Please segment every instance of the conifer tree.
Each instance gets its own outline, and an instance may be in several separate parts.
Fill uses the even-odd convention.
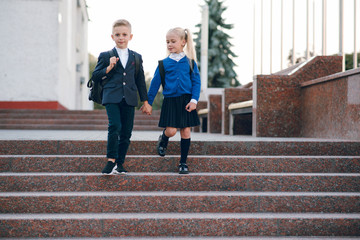
[[[233,28],[233,24],[225,24],[222,14],[227,8],[227,7],[222,6],[222,2],[218,0],[205,0],[205,1],[209,8],[209,30],[208,53],[208,87],[222,87],[239,86],[240,84],[237,79],[237,75],[233,69],[235,64],[232,59],[237,56],[231,51],[232,44],[229,42],[230,36],[224,32],[225,29],[229,30]],[[199,32],[195,33],[196,52],[200,67],[201,45],[201,24],[198,24]]]

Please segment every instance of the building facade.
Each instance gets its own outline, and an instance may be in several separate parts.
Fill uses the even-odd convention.
[[[88,29],[88,16],[85,0],[0,0],[0,80],[1,84],[0,93],[0,108],[51,109],[89,110],[93,108],[92,102],[88,101],[88,89],[86,85],[89,77],[87,39]]]

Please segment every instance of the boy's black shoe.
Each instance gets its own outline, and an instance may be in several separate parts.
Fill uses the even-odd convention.
[[[117,168],[115,169],[114,173],[119,174],[126,174],[128,171],[124,168],[122,164],[117,164]]]
[[[189,171],[188,167],[186,163],[180,163],[179,168],[179,174],[188,174],[189,172]]]
[[[114,162],[110,161],[108,161],[106,166],[105,167],[102,171],[103,174],[112,174],[114,168],[116,164]]]
[[[166,142],[162,139],[162,135],[160,135],[157,143],[157,153],[161,156],[165,156],[167,147],[167,142]]]

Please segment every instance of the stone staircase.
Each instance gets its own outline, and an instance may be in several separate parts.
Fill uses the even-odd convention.
[[[255,139],[250,141],[233,141],[223,142],[193,141],[188,162],[192,174],[180,175],[176,172],[179,159],[179,143],[170,141],[167,156],[163,158],[156,155],[154,141],[132,141],[125,167],[132,172],[126,175],[103,176],[99,173],[104,165],[106,141],[34,140],[22,141],[12,140],[0,141],[0,233],[2,238],[87,238],[108,239],[118,237],[125,239],[169,239],[173,237],[180,239],[233,239],[238,236],[244,239],[308,239],[338,239],[360,237],[360,141],[346,141],[266,140]]]
[[[25,129],[48,130],[107,130],[108,122],[106,111],[104,110],[83,111],[77,110],[32,110],[26,109],[22,110],[14,109],[0,109],[0,129]],[[150,116],[143,114],[139,110],[135,110],[134,130],[144,131],[153,130],[160,130],[157,126],[160,115],[160,111],[154,110],[152,115]]]

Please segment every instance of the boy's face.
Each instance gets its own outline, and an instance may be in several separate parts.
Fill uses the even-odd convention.
[[[181,40],[179,36],[172,32],[171,32],[167,34],[166,37],[167,48],[170,53],[181,53],[183,50],[185,43],[186,43],[185,40]]]
[[[131,34],[130,29],[126,26],[118,26],[114,28],[113,29],[113,33],[111,36],[115,43],[118,48],[123,49],[127,48],[128,44],[128,43],[132,38],[133,35]]]

